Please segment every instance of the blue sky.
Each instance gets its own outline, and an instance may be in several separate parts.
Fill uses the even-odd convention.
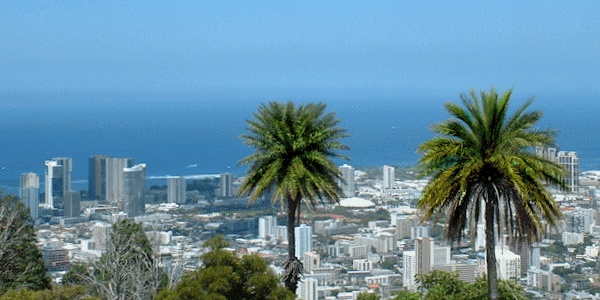
[[[472,88],[485,89],[495,85],[500,91],[512,86],[525,95],[559,92],[598,95],[600,78],[600,1],[410,1],[133,1],[18,1],[2,0],[0,6],[0,91],[95,90],[124,90],[161,91],[219,89],[358,89],[447,92],[454,95]]]

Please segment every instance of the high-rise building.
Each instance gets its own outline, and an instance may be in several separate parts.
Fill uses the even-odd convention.
[[[90,198],[95,199],[106,199],[106,156],[102,155],[97,155],[89,157],[88,174],[88,194]]]
[[[122,203],[123,207],[121,209],[131,218],[145,214],[145,203],[146,181],[146,164],[139,164],[129,168],[123,168],[124,178],[124,199]]]
[[[540,246],[538,245],[533,245],[535,246],[531,247],[529,259],[530,260],[529,267],[532,268],[540,269],[541,267],[541,255]]]
[[[233,197],[233,178],[232,174],[228,173],[225,173],[221,174],[221,185],[220,183],[221,196],[226,198]]]
[[[63,213],[65,217],[79,217],[81,211],[80,206],[81,200],[81,196],[80,192],[74,191],[70,191],[65,194],[64,201],[64,206]]]
[[[304,277],[299,283],[297,293],[297,299],[308,300],[318,300],[318,280],[314,278],[308,277]]]
[[[92,230],[92,240],[95,244],[94,249],[102,251],[106,251],[108,244],[110,240],[112,229],[112,225],[102,222],[98,222],[93,225]]]
[[[340,165],[339,169],[341,173],[342,180],[340,182],[340,186],[344,194],[343,196],[347,198],[356,196],[355,195],[354,169],[349,165],[345,164],[341,166]]]
[[[433,250],[432,267],[443,266],[450,264],[451,258],[451,248],[446,246],[435,246],[434,244]]]
[[[475,251],[478,251],[485,250],[486,246],[485,241],[486,237],[485,224],[483,223],[478,223],[477,226],[477,233],[475,239],[474,248],[475,246]]]
[[[410,231],[411,233],[410,235],[411,239],[413,239],[425,237],[429,237],[430,235],[430,231],[428,226],[413,226],[415,227],[411,227]]]
[[[554,161],[556,161],[557,156],[558,148],[550,147],[535,147],[535,151],[538,156]]]
[[[302,260],[304,252],[312,251],[312,240],[313,228],[305,224],[301,224],[301,225],[295,228],[295,242],[296,246],[295,250],[296,250],[295,254],[298,259]]]
[[[313,270],[321,267],[320,259],[320,255],[315,252],[309,251],[311,252],[305,252],[302,260],[305,273],[306,274],[310,274]]]
[[[404,251],[403,256],[403,285],[407,290],[412,291],[416,291],[416,285],[417,265],[417,260],[416,251]]]
[[[535,150],[537,155],[558,163],[563,166],[566,172],[565,176],[563,178],[569,187],[568,191],[573,192],[578,192],[580,185],[579,178],[580,174],[579,167],[579,159],[576,151],[558,151],[558,148],[554,148],[536,147]]]
[[[565,151],[560,151],[557,155],[557,162],[565,168],[567,174],[563,177],[569,188],[569,192],[577,192],[580,186],[579,177],[580,173],[579,168],[579,160],[576,152],[572,151],[569,152]]]
[[[396,224],[397,238],[400,239],[411,238],[411,234],[412,232],[411,228],[417,226],[419,220],[418,216],[414,215],[398,215],[400,216],[396,216],[395,220]]]
[[[20,201],[29,209],[31,217],[34,220],[38,218],[39,214],[39,187],[40,183],[39,176],[34,173],[22,173],[20,180],[20,187],[19,191]]]
[[[517,280],[521,278],[521,260],[520,256],[509,250],[508,247],[496,246],[495,251],[496,259],[498,266],[498,271],[499,279],[508,280]]]
[[[167,180],[167,188],[168,202],[170,203],[185,204],[186,200],[186,182],[185,177],[182,176],[178,177],[169,177]]]
[[[385,165],[383,167],[383,188],[386,189],[391,189],[394,187],[395,175],[395,171],[394,167],[393,167]]]
[[[105,185],[105,189],[106,201],[110,204],[117,205],[123,201],[125,196],[124,177],[124,169],[133,167],[135,161],[131,158],[119,158],[105,157],[105,170],[106,174]]]
[[[427,237],[421,237],[415,239],[415,247],[417,267],[417,274],[425,274],[429,273],[432,269],[434,252],[434,239]]]
[[[259,234],[259,238],[275,237],[275,233],[277,225],[277,218],[274,216],[265,216],[259,218],[259,229],[258,227]]]
[[[45,178],[45,206],[48,208],[53,208],[60,202],[62,202],[64,196],[71,188],[72,158],[54,158],[45,162],[46,169]]]

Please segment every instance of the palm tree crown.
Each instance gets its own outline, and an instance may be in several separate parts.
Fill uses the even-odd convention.
[[[239,193],[241,196],[250,195],[250,201],[254,201],[261,195],[267,192],[273,191],[272,203],[279,201],[288,208],[288,232],[289,256],[286,262],[286,285],[295,292],[298,277],[301,272],[301,264],[295,256],[294,230],[296,217],[299,213],[302,199],[310,207],[324,200],[337,202],[341,193],[338,181],[341,177],[338,167],[332,162],[331,158],[349,159],[336,151],[345,150],[350,148],[338,141],[348,135],[344,129],[337,126],[340,121],[333,112],[325,113],[326,105],[321,103],[296,106],[293,102],[283,103],[271,102],[267,105],[260,105],[257,113],[252,114],[256,120],[247,120],[249,134],[239,136],[246,145],[255,148],[254,153],[242,159],[239,164],[250,164],[247,175],[241,186]]]
[[[452,241],[460,240],[464,229],[470,224],[472,238],[476,233],[475,226],[483,213],[486,227],[486,244],[490,298],[495,300],[497,293],[494,235],[494,226],[499,223],[497,235],[505,228],[510,237],[532,241],[538,239],[543,232],[543,219],[553,226],[562,216],[559,207],[544,186],[544,182],[565,186],[561,176],[564,170],[557,163],[535,155],[532,150],[535,146],[546,147],[554,144],[556,131],[532,129],[542,116],[540,111],[524,112],[534,100],[530,99],[511,115],[507,117],[508,105],[512,90],[507,90],[501,98],[493,88],[489,93],[481,92],[479,101],[477,94],[471,89],[471,100],[465,93],[460,96],[465,109],[453,103],[446,103],[445,108],[454,118],[432,126],[433,131],[439,135],[419,146],[418,151],[423,154],[419,162],[421,176],[432,176],[418,203],[424,219],[447,217],[446,237]]]

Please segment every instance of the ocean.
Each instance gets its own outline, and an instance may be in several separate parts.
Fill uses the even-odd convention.
[[[2,142],[0,161],[0,188],[7,193],[18,193],[18,181],[21,173],[32,172],[39,174],[43,185],[45,160],[55,157],[72,157],[74,189],[87,189],[88,156],[101,154],[116,157],[133,157],[136,163],[147,163],[147,176],[174,176],[230,172],[236,175],[243,175],[247,167],[237,165],[242,158],[251,154],[252,150],[244,145],[238,136],[245,133],[245,119],[251,119],[259,104],[271,101],[323,102],[342,120],[340,126],[346,128],[351,137],[341,140],[352,149],[343,153],[351,158],[349,162],[335,161],[357,166],[414,165],[419,157],[415,151],[417,146],[433,136],[428,126],[449,118],[442,105],[448,101],[459,102],[458,94],[434,91],[350,90],[277,90],[248,89],[244,90],[168,91],[155,92],[133,91],[0,91],[0,135]],[[578,151],[581,170],[600,170],[600,131],[598,95],[549,94],[537,96],[532,108],[546,111],[538,128],[555,128],[559,130],[557,141],[561,150]],[[514,92],[511,104],[513,110],[531,95]]]

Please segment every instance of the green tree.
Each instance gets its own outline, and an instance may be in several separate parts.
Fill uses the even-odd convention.
[[[3,196],[0,191],[0,294],[10,289],[17,289],[26,288],[34,290],[50,289],[51,278],[47,275],[44,261],[40,252],[35,243],[36,241],[34,229],[28,209],[12,195]]]
[[[381,298],[380,296],[374,293],[370,293],[365,292],[358,294],[358,295],[356,299],[359,300],[380,300]]]
[[[424,219],[447,215],[447,238],[452,241],[460,240],[470,215],[470,228],[474,229],[482,212],[486,228],[486,257],[490,299],[498,299],[497,273],[494,238],[494,227],[498,224],[500,229],[505,230],[513,237],[532,241],[538,239],[543,231],[542,218],[552,225],[562,217],[560,209],[544,186],[544,182],[566,187],[560,176],[565,173],[559,164],[533,154],[531,148],[550,146],[554,144],[556,132],[549,130],[532,129],[542,116],[540,111],[525,112],[532,102],[531,98],[507,118],[508,105],[512,90],[507,90],[501,98],[493,88],[489,93],[481,92],[481,100],[472,89],[470,100],[465,93],[460,96],[466,110],[453,103],[446,103],[445,108],[454,118],[432,126],[433,131],[440,135],[420,145],[418,149],[422,156],[419,162],[420,176],[432,176],[417,205],[424,213]],[[476,230],[471,230],[472,236],[476,235]]]
[[[457,273],[452,273],[441,271],[433,271],[427,274],[418,274],[416,279],[420,286],[420,292],[416,292],[404,291],[396,294],[395,300],[436,300],[440,299],[451,300],[483,300],[487,298],[488,290],[487,281],[481,277],[474,283],[464,282],[458,279]],[[526,300],[527,298],[523,295],[524,291],[523,287],[511,281],[507,281],[499,280],[499,299],[504,300]]]
[[[197,270],[184,274],[181,281],[172,289],[164,289],[155,299],[160,300],[189,299],[187,300],[202,299],[255,299],[259,300],[294,299],[294,294],[282,286],[277,285],[279,280],[266,264],[265,260],[254,254],[239,257],[234,253],[224,250],[228,244],[220,235],[204,243],[212,250],[202,255],[203,267]]]
[[[67,272],[62,279],[62,284],[66,286],[86,285],[84,284],[88,283],[82,278],[84,278],[90,275],[89,271],[86,265],[77,263],[79,264],[73,264]]]
[[[29,289],[10,290],[1,296],[0,295],[0,300],[101,300],[101,298],[89,296],[87,293],[87,288],[80,286],[69,286],[69,287],[58,285],[48,289],[36,291]]]
[[[127,219],[114,224],[107,250],[97,262],[90,266],[75,265],[67,272],[65,284],[83,284],[89,288],[91,293],[105,299],[151,299],[157,292],[161,283],[164,279],[154,256],[151,245],[141,225]]]
[[[251,203],[264,193],[273,192],[272,203],[279,201],[287,206],[288,252],[288,256],[284,264],[284,280],[287,288],[295,292],[302,269],[302,264],[295,255],[295,237],[294,230],[303,199],[310,209],[321,200],[337,202],[342,191],[337,182],[341,177],[340,171],[330,158],[349,159],[336,151],[350,149],[338,140],[348,136],[344,128],[337,127],[340,121],[333,112],[325,113],[326,105],[321,103],[296,106],[293,102],[283,103],[272,102],[267,105],[260,105],[257,113],[252,114],[256,120],[247,120],[249,134],[239,136],[246,145],[255,148],[254,153],[242,159],[239,165],[250,164],[248,172],[239,192],[241,196],[250,195]]]

